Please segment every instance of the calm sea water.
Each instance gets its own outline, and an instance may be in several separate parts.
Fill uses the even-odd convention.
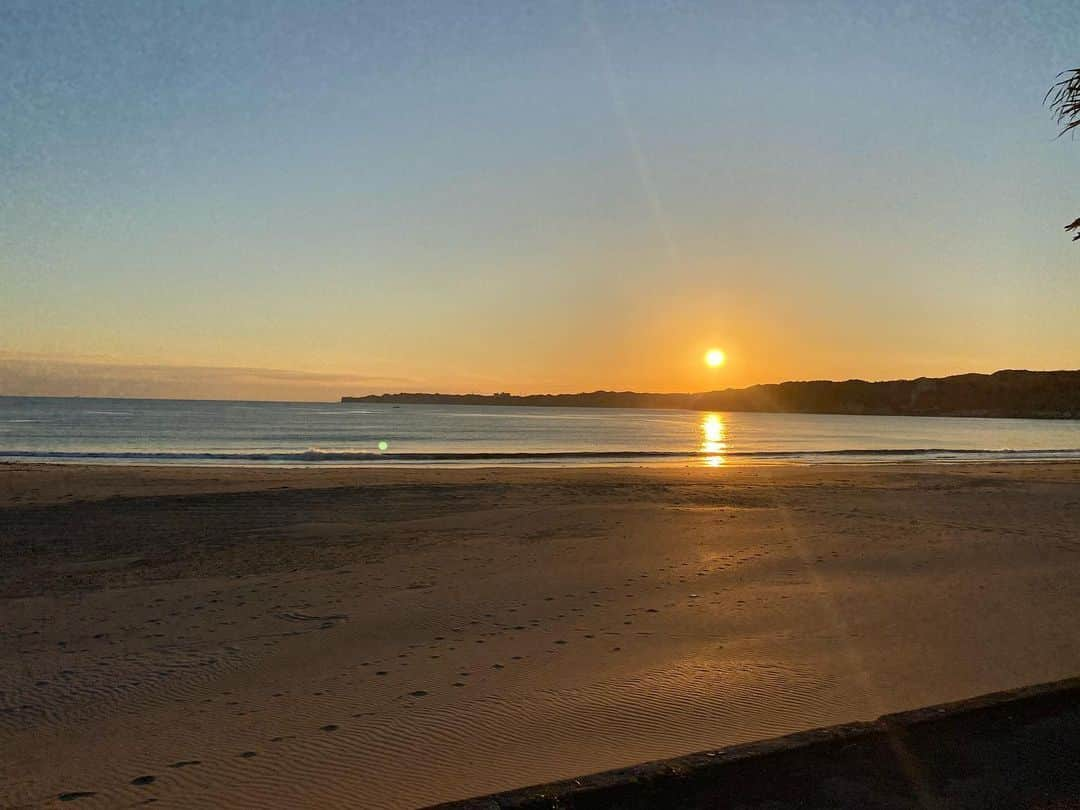
[[[0,461],[38,460],[122,463],[317,464],[397,464],[686,462],[712,464],[764,461],[832,461],[1080,458],[1080,421],[1065,421],[703,412],[615,409],[229,402],[112,399],[0,397]]]

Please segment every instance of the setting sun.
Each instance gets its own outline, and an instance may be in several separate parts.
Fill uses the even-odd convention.
[[[706,352],[704,360],[709,367],[716,368],[722,366],[725,362],[725,355],[723,351],[714,348]]]

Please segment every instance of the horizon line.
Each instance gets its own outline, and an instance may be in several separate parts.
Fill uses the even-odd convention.
[[[668,397],[689,397],[734,391],[743,391],[755,388],[793,384],[822,383],[860,383],[875,384],[895,382],[915,382],[921,380],[943,380],[967,376],[989,377],[1002,373],[1028,373],[1037,374],[1080,373],[1080,369],[1049,369],[1003,368],[990,372],[960,372],[937,377],[922,376],[906,378],[870,379],[858,377],[836,380],[820,378],[812,379],[792,379],[746,386],[721,388],[697,391],[677,391],[667,392],[608,389],[600,388],[587,391],[552,393],[541,392],[512,394],[507,392],[481,393],[477,392],[447,393],[436,391],[387,391],[363,394],[341,394],[337,399],[315,400],[221,398],[69,394],[9,394],[0,392],[0,398],[21,399],[88,399],[134,401],[159,401],[227,403],[306,404],[342,404],[345,399],[404,396],[477,397],[493,398],[503,396],[514,398],[547,397],[572,397],[599,394],[613,394]]]

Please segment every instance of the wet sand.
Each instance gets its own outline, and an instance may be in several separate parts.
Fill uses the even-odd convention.
[[[416,470],[160,468],[0,465],[0,806],[39,806],[67,798],[80,807],[127,806],[151,799],[175,807],[416,806],[613,768],[1075,675],[1080,662],[1080,463],[998,465]]]

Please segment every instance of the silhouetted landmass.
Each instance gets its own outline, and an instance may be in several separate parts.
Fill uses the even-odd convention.
[[[571,407],[640,408],[838,414],[1041,418],[1080,419],[1080,371],[1042,371],[1004,370],[989,374],[965,374],[939,378],[870,382],[861,380],[788,382],[692,394],[662,394],[625,391],[600,391],[572,394],[513,395],[505,393],[490,395],[471,394],[403,393],[341,398],[343,402]]]

